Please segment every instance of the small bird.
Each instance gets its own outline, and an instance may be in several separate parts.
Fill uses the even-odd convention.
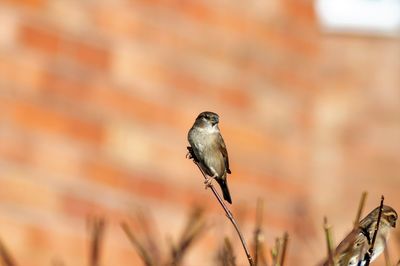
[[[334,252],[333,256],[334,264],[336,266],[362,266],[366,264],[365,255],[369,250],[373,237],[378,218],[380,205],[359,222],[359,226],[351,231],[338,246]],[[391,227],[395,228],[398,216],[395,210],[391,207],[384,205],[383,208],[379,228],[370,262],[376,259],[385,249]],[[330,265],[328,260],[322,265],[326,266]]]
[[[215,179],[220,186],[225,200],[232,205],[232,201],[227,184],[227,174],[231,174],[229,167],[229,161],[226,146],[222,137],[218,126],[219,120],[218,114],[207,111],[199,114],[196,119],[192,127],[188,133],[188,140],[195,157],[195,159],[199,164],[204,173],[210,177],[205,181],[206,187],[210,185],[212,180]]]

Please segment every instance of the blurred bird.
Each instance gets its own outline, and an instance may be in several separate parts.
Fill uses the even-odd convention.
[[[337,266],[362,266],[366,264],[365,255],[369,250],[373,237],[378,218],[380,207],[377,207],[364,218],[360,222],[358,227],[352,230],[338,246],[334,252],[333,257],[334,265]],[[395,227],[398,216],[395,210],[388,206],[384,205],[382,211],[380,223],[370,262],[374,261],[384,250],[389,236],[390,229]],[[329,261],[327,261],[322,265],[329,266]]]
[[[227,184],[227,174],[230,174],[228,155],[225,143],[220,133],[220,130],[218,126],[219,120],[218,114],[211,112],[201,112],[198,116],[188,134],[188,140],[190,144],[196,160],[199,164],[204,173],[210,177],[205,181],[206,187],[210,185],[213,179],[217,181],[221,188],[225,200],[231,204],[232,204],[231,196],[230,195]]]

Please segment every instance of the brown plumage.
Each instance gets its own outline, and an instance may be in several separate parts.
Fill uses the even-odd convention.
[[[377,207],[364,218],[360,221],[359,226],[351,231],[338,246],[335,250],[333,256],[335,266],[356,266],[360,260],[362,266],[365,264],[364,257],[370,246],[372,240],[379,214],[379,207]],[[396,226],[397,214],[395,210],[389,206],[384,205],[383,208],[381,220],[378,233],[374,247],[374,251],[372,255],[371,262],[377,258],[384,250],[389,234],[391,228]],[[329,264],[327,260],[323,266],[328,266]]]
[[[211,112],[201,112],[198,116],[188,134],[188,140],[193,150],[194,154],[202,169],[206,174],[217,181],[221,188],[224,198],[227,202],[232,203],[231,198],[227,184],[227,174],[231,173],[229,166],[229,160],[226,146],[222,137],[218,126],[219,120],[218,114]]]

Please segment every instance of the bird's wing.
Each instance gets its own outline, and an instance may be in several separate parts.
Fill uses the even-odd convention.
[[[227,173],[231,174],[231,172],[229,166],[229,160],[227,151],[225,143],[221,135],[222,134],[218,134],[218,142],[220,145],[219,144],[219,149],[223,156]]]
[[[362,256],[361,259],[363,258],[366,249],[368,245],[368,241],[364,234],[359,229],[355,229],[346,236],[346,237],[338,246],[335,251],[335,261],[337,261],[339,266],[346,265],[346,260],[350,260],[348,262],[352,259],[358,261],[359,256]]]

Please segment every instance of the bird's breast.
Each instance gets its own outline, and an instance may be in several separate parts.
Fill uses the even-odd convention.
[[[190,131],[189,136],[189,141],[193,142],[194,145],[199,149],[203,149],[209,147],[213,145],[217,142],[217,135],[219,133],[211,133],[207,130],[198,128],[195,128]]]

